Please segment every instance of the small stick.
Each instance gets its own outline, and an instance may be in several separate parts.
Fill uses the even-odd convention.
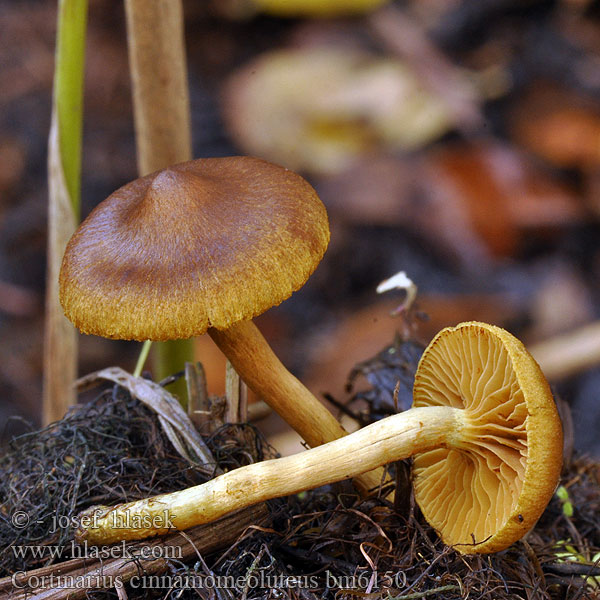
[[[248,405],[248,422],[255,422],[263,419],[269,416],[273,412],[271,408],[267,403],[262,400],[259,400]]]
[[[225,384],[227,404],[226,423],[243,423],[247,422],[248,415],[247,396],[247,385],[241,380],[239,375],[228,359],[226,365],[226,373]]]
[[[559,380],[576,374],[600,364],[600,321],[596,321],[573,331],[560,335],[530,346],[529,350],[540,366],[546,377],[550,380]]]
[[[453,584],[442,586],[419,592],[410,593],[397,596],[393,596],[389,595],[388,598],[390,600],[416,600],[424,598],[438,594],[442,592],[452,591],[456,591],[460,590],[460,586]]]
[[[190,419],[197,429],[205,435],[212,432],[210,420],[211,415],[210,404],[207,387],[206,374],[203,366],[201,362],[191,363],[185,363],[185,376],[187,388],[188,398],[187,414]]]

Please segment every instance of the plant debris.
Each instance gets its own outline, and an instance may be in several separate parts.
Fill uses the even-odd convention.
[[[76,407],[63,419],[40,431],[31,432],[15,438],[0,459],[0,549],[0,576],[51,564],[54,559],[51,553],[21,555],[11,549],[37,546],[68,547],[73,536],[77,515],[87,507],[98,504],[111,505],[143,498],[200,484],[209,479],[205,466],[189,463],[176,450],[160,422],[160,417],[122,388],[116,385],[102,393],[91,403]],[[215,468],[236,468],[274,455],[252,425],[227,425],[217,430],[206,442],[216,461]],[[240,426],[247,429],[244,439],[248,441],[242,445],[236,432]],[[61,558],[69,558],[68,552]]]
[[[158,597],[172,599],[211,598],[370,599],[434,598],[444,600],[463,598],[499,600],[519,598],[566,599],[589,598],[600,590],[600,465],[588,459],[579,458],[565,467],[562,493],[555,496],[537,526],[525,538],[501,553],[464,557],[444,545],[422,517],[410,494],[410,485],[397,488],[408,496],[399,503],[405,510],[398,511],[384,498],[359,499],[347,481],[267,503],[271,522],[248,527],[229,547],[204,555],[199,552],[187,553],[185,559],[166,560],[159,570],[138,559],[136,577],[124,584],[128,599]],[[174,449],[155,414],[119,386],[113,386],[87,405],[77,407],[63,420],[43,430],[17,437],[0,461],[2,476],[0,486],[0,570],[0,590],[7,589],[7,576],[44,566],[59,569],[61,560],[71,558],[74,517],[91,504],[114,504],[195,485],[207,479],[202,470],[187,463]],[[363,373],[374,388],[359,398],[368,408],[362,412],[362,421],[373,421],[395,411],[391,386],[401,378],[401,389],[409,389],[411,374],[420,354],[416,345],[398,339],[371,360],[357,365],[349,380]],[[226,470],[274,455],[258,434],[239,436],[236,426],[225,426],[205,440],[220,469]],[[99,600],[118,597],[124,591],[109,586],[105,589],[87,589],[82,596]],[[14,549],[34,546],[67,549],[59,559],[50,553],[20,555]],[[169,548],[173,538],[155,539],[152,547]],[[35,515],[26,527],[14,515]],[[67,589],[52,598],[67,597]]]

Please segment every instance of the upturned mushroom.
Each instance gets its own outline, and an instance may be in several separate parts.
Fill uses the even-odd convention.
[[[523,536],[537,522],[557,486],[562,462],[562,429],[550,389],[536,362],[517,339],[501,328],[471,321],[441,331],[426,349],[417,370],[414,387],[414,406],[408,411],[383,419],[340,439],[293,456],[270,460],[236,469],[194,488],[114,507],[92,507],[83,516],[77,536],[93,544],[105,544],[124,539],[139,539],[215,520],[225,514],[251,504],[352,477],[381,465],[414,455],[413,477],[416,500],[424,515],[446,543],[462,553],[486,553],[502,550]]]
[[[282,167],[249,156],[195,160],[175,165],[126,184],[97,206],[76,231],[65,250],[60,276],[60,298],[66,316],[84,333],[119,339],[160,341],[187,338],[208,332],[247,385],[277,412],[313,447],[347,434],[332,414],[281,364],[251,319],[289,297],[305,283],[320,261],[330,240],[326,210],[314,190],[302,177]],[[361,476],[357,483],[363,492],[378,487],[383,477],[381,471]]]

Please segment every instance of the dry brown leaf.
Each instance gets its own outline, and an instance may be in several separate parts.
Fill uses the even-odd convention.
[[[584,211],[573,192],[547,174],[534,168],[524,155],[512,148],[498,144],[470,144],[462,143],[447,147],[426,157],[424,165],[423,183],[427,205],[419,215],[418,220],[431,235],[447,242],[466,263],[476,262],[490,255],[502,257],[514,256],[525,236],[535,231],[548,230],[583,221]]]
[[[545,84],[539,84],[531,88],[528,94],[521,98],[512,118],[512,133],[516,142],[553,164],[560,167],[586,169],[600,166],[600,106],[578,96]]]
[[[371,357],[393,342],[396,331],[401,327],[401,322],[389,315],[398,307],[398,299],[377,302],[361,310],[346,315],[333,330],[321,335],[310,347],[314,349],[306,375],[307,385],[317,396],[327,392],[339,399],[344,398],[345,383],[350,372],[355,365]],[[515,316],[517,310],[508,300],[497,295],[461,295],[457,296],[427,295],[419,295],[417,302],[418,309],[428,315],[428,319],[418,324],[418,337],[424,342],[428,342],[440,329],[467,320],[478,320],[500,324]]]
[[[362,160],[351,168],[337,174],[321,178],[318,183],[318,191],[330,214],[330,218],[338,223],[342,222],[363,225],[375,225],[394,226],[404,224],[410,221],[412,195],[416,188],[415,166],[412,160],[400,160],[392,156],[380,155]]]

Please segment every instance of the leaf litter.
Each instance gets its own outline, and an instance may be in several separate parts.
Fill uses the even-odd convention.
[[[228,544],[205,554],[198,550],[183,560],[164,560],[159,569],[148,570],[143,559],[137,562],[138,576],[147,573],[149,586],[82,590],[84,595],[70,596],[69,590],[55,588],[52,595],[28,596],[43,598],[85,597],[100,600],[111,598],[244,598],[248,600],[275,598],[306,599],[390,599],[429,598],[452,600],[461,598],[499,600],[520,598],[566,600],[593,598],[600,593],[600,465],[582,456],[566,463],[562,483],[567,493],[555,496],[535,528],[522,540],[497,554],[464,556],[445,546],[424,520],[411,495],[406,461],[389,467],[397,480],[395,507],[384,496],[360,499],[347,481],[267,503],[267,522],[244,528]],[[15,438],[0,459],[0,589],[11,593],[10,580],[16,572],[60,572],[61,562],[70,558],[76,514],[94,504],[115,504],[196,485],[212,477],[206,464],[191,463],[176,451],[157,414],[116,383],[101,391],[91,402],[75,407],[64,419],[40,431],[33,431]],[[355,367],[349,378],[349,398],[338,404],[364,424],[405,408],[420,353],[419,345],[396,338],[389,347]],[[252,425],[225,425],[203,440],[215,459],[212,471],[227,470],[277,455]],[[13,549],[29,546],[61,547],[62,556],[20,554]],[[352,394],[352,383],[358,375],[364,375],[372,389]],[[26,525],[14,518],[17,514],[35,515]],[[564,508],[566,496],[572,506],[572,515]],[[248,430],[239,436],[239,426]]]

